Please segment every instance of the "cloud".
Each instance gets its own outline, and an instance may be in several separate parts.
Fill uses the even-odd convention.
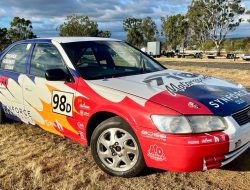
[[[150,15],[160,27],[160,17],[180,13],[185,13],[192,0],[160,0],[156,1],[148,0],[91,0],[52,0],[9,0],[7,1],[1,0],[0,17],[4,19],[11,18],[15,16],[23,17],[32,21],[35,33],[42,37],[50,35],[54,36],[58,34],[56,29],[64,20],[67,15],[76,14],[87,15],[99,23],[100,28],[104,30],[110,30],[112,33],[112,37],[117,37],[121,39],[125,39],[125,32],[123,31],[122,24],[123,19],[127,17],[136,17],[143,18]],[[243,4],[250,9],[250,0],[243,0]]]

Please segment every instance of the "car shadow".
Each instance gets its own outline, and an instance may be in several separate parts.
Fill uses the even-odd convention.
[[[166,172],[166,171],[158,169],[152,168],[148,168],[147,166],[140,174],[140,176],[144,177],[147,176],[154,174],[157,174],[155,175],[160,174]]]
[[[242,171],[242,172],[246,171],[250,171],[250,149],[249,149],[233,161],[230,163],[220,168],[220,169],[224,170],[237,171]]]

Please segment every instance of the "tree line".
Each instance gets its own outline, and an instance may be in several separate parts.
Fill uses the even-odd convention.
[[[161,32],[158,31],[156,23],[151,17],[139,18],[132,17],[123,19],[123,28],[127,35],[127,41],[131,44],[139,48],[145,46],[148,42],[158,40],[161,36],[164,39],[163,44],[165,50],[178,50],[186,48],[193,49],[209,50],[215,47],[219,55],[222,48],[233,49],[244,49],[248,48],[249,39],[243,40],[226,40],[227,33],[234,30],[239,26],[242,21],[241,15],[245,13],[250,15],[250,10],[245,12],[245,8],[241,5],[241,0],[193,0],[186,14],[178,14],[161,18]],[[81,36],[104,37],[110,37],[112,32],[108,31],[100,30],[97,22],[92,20],[88,16],[80,15],[71,15],[66,17],[65,22],[56,29],[60,36]],[[24,18],[14,17],[10,24],[10,28],[0,28],[0,49],[13,42],[19,40],[37,37],[32,31],[32,24],[30,20],[25,20]]]

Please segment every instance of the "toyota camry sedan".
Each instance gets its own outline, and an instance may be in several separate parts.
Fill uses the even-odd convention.
[[[180,172],[202,171],[223,166],[235,159],[250,147],[250,93],[240,85],[213,77],[170,69],[166,68],[139,50],[122,41],[113,39],[82,37],[56,37],[54,38],[33,39],[16,42],[1,52],[0,61],[0,123],[8,118],[36,126],[58,135],[69,138],[91,148],[93,157],[98,166],[107,173],[115,176],[130,177],[138,175],[145,167],[149,167]]]

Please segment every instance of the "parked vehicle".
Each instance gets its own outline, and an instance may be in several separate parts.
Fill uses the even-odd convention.
[[[47,131],[70,138],[86,146],[90,145],[94,160],[102,170],[112,175],[127,177],[131,177],[139,174],[145,166],[167,170],[188,172],[193,171],[198,171],[221,167],[235,159],[250,147],[250,93],[242,86],[213,77],[174,70],[166,68],[142,52],[119,40],[100,38],[92,38],[56,37],[52,38],[35,39],[19,41],[9,46],[0,57],[0,122],[2,123],[5,117],[20,121],[40,127]]]
[[[149,55],[155,57],[159,57],[161,55],[161,51],[160,42],[158,41],[154,42],[148,42],[147,45],[147,51]]]
[[[242,58],[244,60],[249,61],[250,59],[250,54],[244,54]]]

